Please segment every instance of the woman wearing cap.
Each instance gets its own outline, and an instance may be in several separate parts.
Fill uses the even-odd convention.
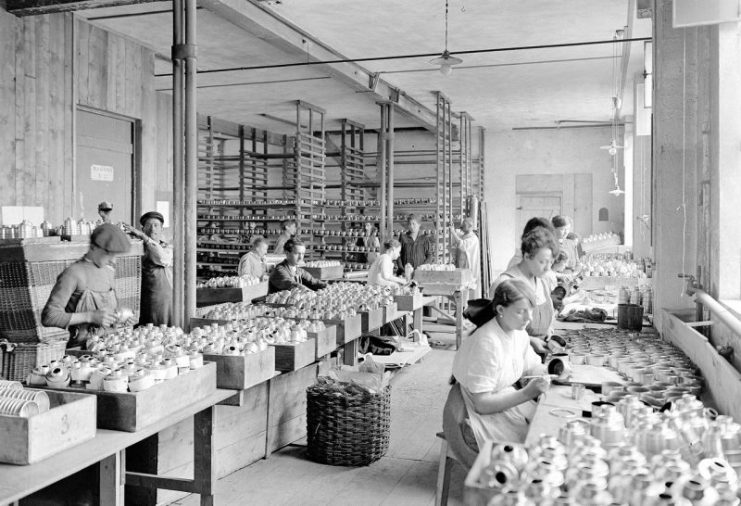
[[[140,217],[141,231],[125,224],[126,231],[144,242],[145,251],[142,261],[141,306],[139,324],[172,325],[172,281],[173,251],[171,246],[163,240],[163,231],[164,217],[160,212],[150,211]]]
[[[42,313],[42,322],[43,326],[64,328],[70,331],[70,345],[82,344],[89,335],[101,327],[109,326],[117,321],[116,314],[117,302],[114,290],[114,275],[113,262],[116,255],[128,252],[130,248],[130,242],[124,233],[117,227],[111,224],[102,224],[95,229],[90,237],[90,247],[85,256],[65,269],[58,277]]]

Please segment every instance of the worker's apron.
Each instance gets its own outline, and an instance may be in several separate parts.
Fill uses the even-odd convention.
[[[107,291],[95,291],[87,289],[83,292],[75,308],[75,313],[88,312],[104,309],[116,310],[118,305],[115,290],[111,289]],[[105,329],[96,324],[86,323],[82,323],[71,328],[71,335],[68,343],[68,347],[80,345],[84,345],[88,340],[96,336],[101,336],[105,334]]]
[[[551,297],[547,290],[546,285],[541,278],[536,278],[536,305],[533,311],[531,321],[526,330],[530,336],[543,338],[550,334],[550,330],[553,322],[554,310]]]

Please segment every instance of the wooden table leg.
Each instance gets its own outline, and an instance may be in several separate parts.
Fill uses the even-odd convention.
[[[423,308],[420,308],[413,311],[413,328],[423,333]]]
[[[346,365],[357,365],[357,358],[359,342],[359,339],[355,339],[350,342],[345,344],[343,348],[343,363]]]
[[[99,492],[100,504],[103,506],[123,506],[124,502],[125,462],[125,451],[121,451],[107,457],[99,462]]]
[[[196,492],[200,494],[200,502],[201,506],[212,506],[214,502],[214,489],[216,481],[216,471],[214,465],[215,449],[213,442],[214,418],[214,408],[210,407],[194,415],[194,483]]]
[[[453,298],[456,308],[456,349],[459,349],[462,341],[463,325],[463,312],[467,303],[468,295],[468,289],[454,291]]]

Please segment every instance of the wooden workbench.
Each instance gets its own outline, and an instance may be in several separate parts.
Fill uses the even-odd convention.
[[[96,463],[100,471],[100,504],[118,506],[124,504],[124,484],[139,486],[147,488],[160,488],[184,491],[201,494],[201,505],[212,505],[215,477],[213,434],[213,411],[214,405],[235,395],[232,390],[218,390],[213,395],[199,402],[192,404],[137,432],[126,432],[98,429],[94,438],[33,465],[23,466],[0,464],[0,504],[12,504],[29,495]],[[125,449],[148,437],[188,418],[194,418],[194,435],[193,456],[195,463],[194,479],[171,478],[125,471]]]

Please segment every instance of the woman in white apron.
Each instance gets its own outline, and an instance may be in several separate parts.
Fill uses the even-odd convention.
[[[536,352],[546,353],[545,341],[552,335],[552,328],[555,312],[550,294],[554,287],[549,284],[545,276],[551,267],[552,260],[559,252],[558,244],[552,232],[544,227],[537,227],[523,235],[521,249],[523,256],[520,262],[503,273],[496,279],[492,285],[489,293],[493,293],[501,281],[508,279],[519,279],[528,284],[535,294],[535,303],[533,311],[532,320],[527,328],[527,332],[531,337],[531,343]]]
[[[478,328],[463,342],[454,359],[453,368],[453,378],[460,384],[470,423],[480,449],[485,440],[519,443],[524,442],[536,406],[534,399],[547,389],[550,383],[545,367],[530,345],[526,327],[530,321],[534,305],[535,294],[526,282],[518,279],[502,280],[497,287],[491,303],[472,319]],[[518,390],[515,385],[522,375],[543,374]]]

